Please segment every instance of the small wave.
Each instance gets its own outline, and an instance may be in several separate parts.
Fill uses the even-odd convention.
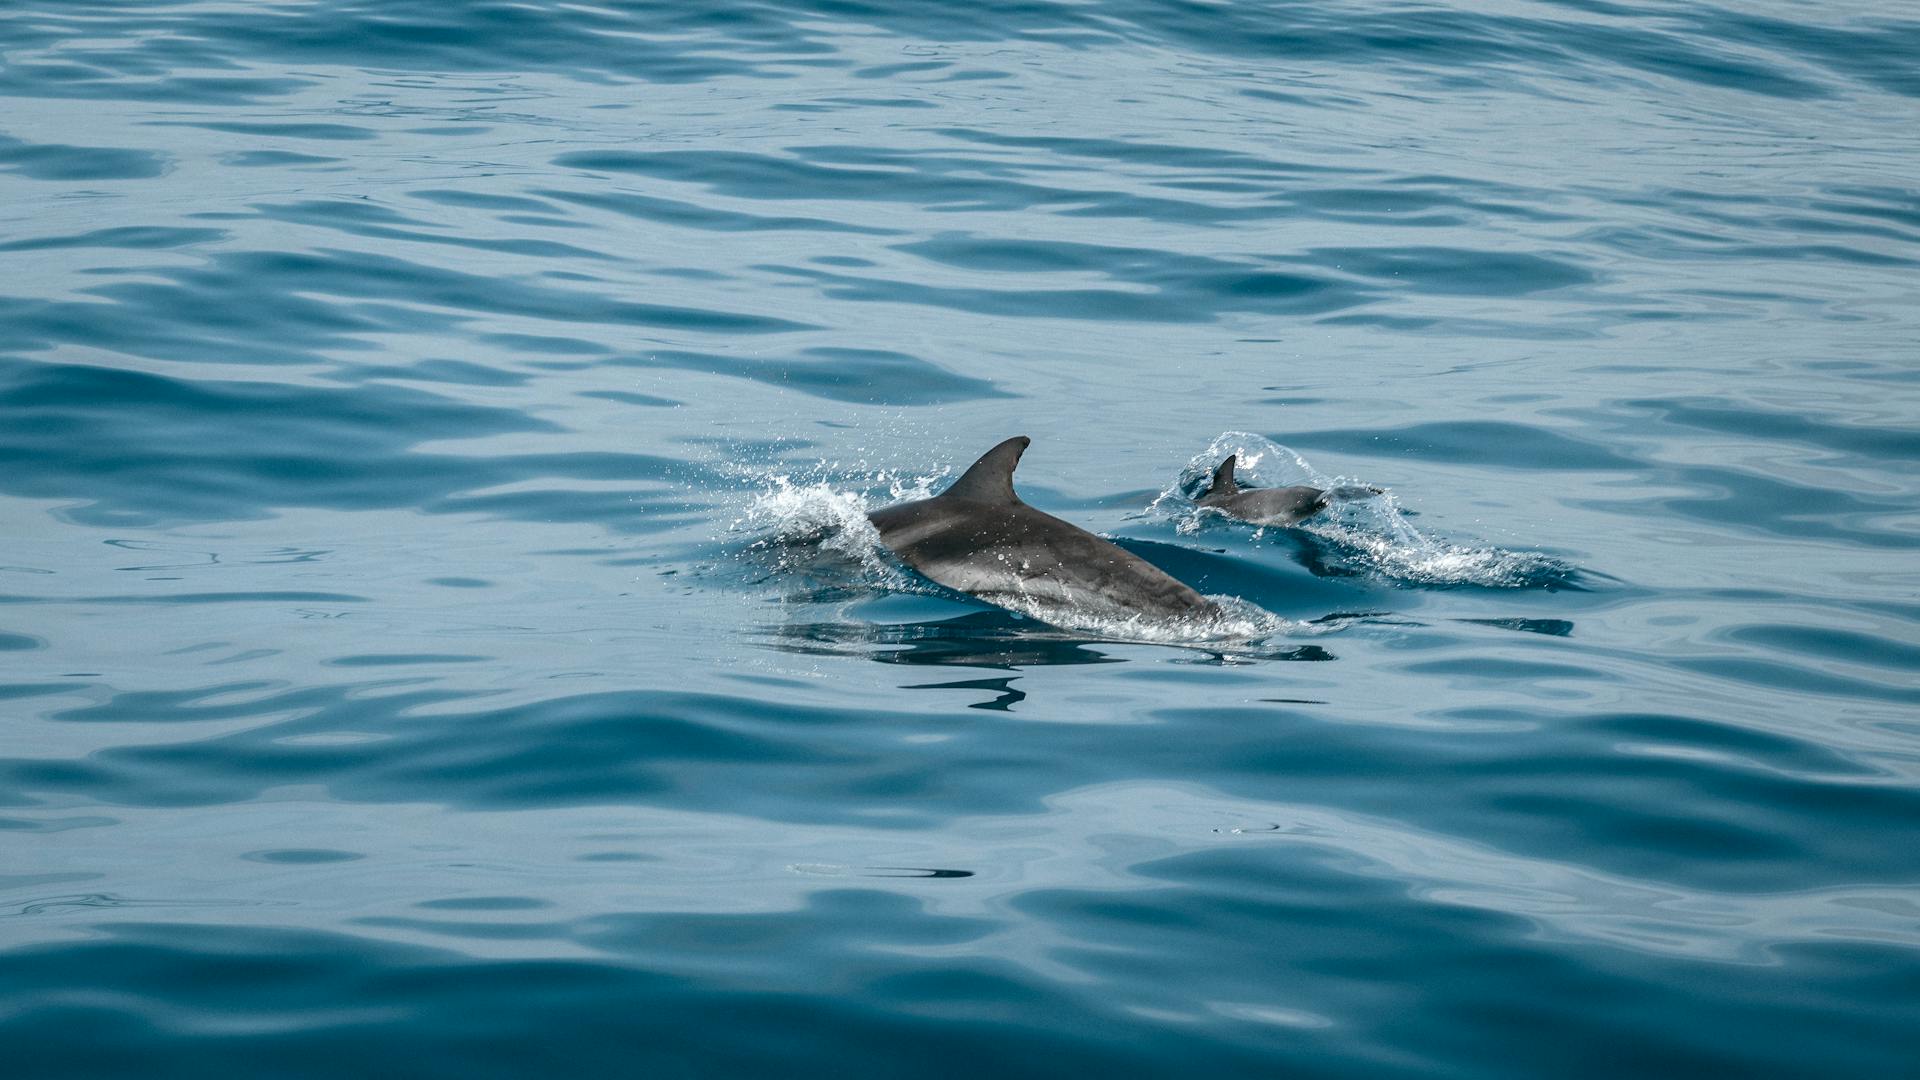
[[[1319,563],[1334,572],[1369,573],[1416,585],[1503,588],[1562,587],[1570,585],[1577,569],[1564,561],[1539,552],[1509,550],[1493,546],[1455,543],[1431,537],[1414,527],[1393,492],[1379,489],[1359,478],[1324,475],[1296,451],[1257,434],[1229,430],[1214,438],[1150,504],[1149,512],[1174,521],[1178,533],[1192,535],[1211,522],[1229,520],[1216,511],[1195,506],[1193,501],[1206,490],[1214,469],[1229,453],[1239,456],[1235,474],[1259,487],[1305,484],[1337,493],[1327,509],[1293,527],[1320,542]],[[1255,529],[1255,538],[1263,536],[1265,527]]]

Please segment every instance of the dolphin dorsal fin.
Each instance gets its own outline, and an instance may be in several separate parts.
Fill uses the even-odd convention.
[[[1237,494],[1240,490],[1236,482],[1234,474],[1237,456],[1231,454],[1215,469],[1209,489],[1203,494],[1201,498],[1218,497],[1225,497]]]
[[[943,495],[984,503],[1020,503],[1012,487],[1012,474],[1030,440],[1027,436],[1018,436],[1003,441],[978,459]]]

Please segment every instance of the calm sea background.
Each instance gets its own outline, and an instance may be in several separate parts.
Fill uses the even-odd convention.
[[[1915,1076],[1920,1046],[1920,14],[1910,3],[1315,2],[527,3],[366,0],[199,3],[70,0],[0,5],[0,1074],[32,1077],[1007,1076]],[[1011,434],[1034,437],[1019,477],[1027,501],[1107,535],[1273,624],[1234,641],[1054,630],[921,585],[874,557],[858,509],[931,488]],[[1389,489],[1304,532],[1196,519],[1186,501],[1203,469],[1237,448],[1264,483],[1333,476]]]

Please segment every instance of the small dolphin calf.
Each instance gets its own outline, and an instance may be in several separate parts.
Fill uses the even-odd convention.
[[[887,507],[868,515],[883,543],[909,566],[935,582],[992,603],[1048,619],[1048,614],[1166,619],[1220,613],[1215,604],[1151,564],[1112,543],[1023,503],[1012,489],[1012,474],[1030,440],[1023,436],[1006,440],[986,453],[940,496]]]
[[[1264,489],[1241,489],[1234,476],[1237,455],[1229,455],[1216,470],[1209,487],[1197,500],[1197,505],[1216,510],[1231,517],[1264,526],[1290,526],[1316,514],[1336,498],[1352,499],[1384,493],[1383,489],[1359,486],[1344,486],[1326,490],[1303,485]]]

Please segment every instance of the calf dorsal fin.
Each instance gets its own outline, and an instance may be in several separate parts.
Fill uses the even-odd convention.
[[[1201,495],[1202,499],[1227,497],[1238,493],[1239,489],[1234,476],[1237,455],[1230,455],[1215,469],[1209,489]]]
[[[1012,474],[1030,440],[1027,436],[1018,436],[1006,440],[991,449],[973,464],[943,495],[977,502],[1006,504],[1020,502],[1012,487]]]

